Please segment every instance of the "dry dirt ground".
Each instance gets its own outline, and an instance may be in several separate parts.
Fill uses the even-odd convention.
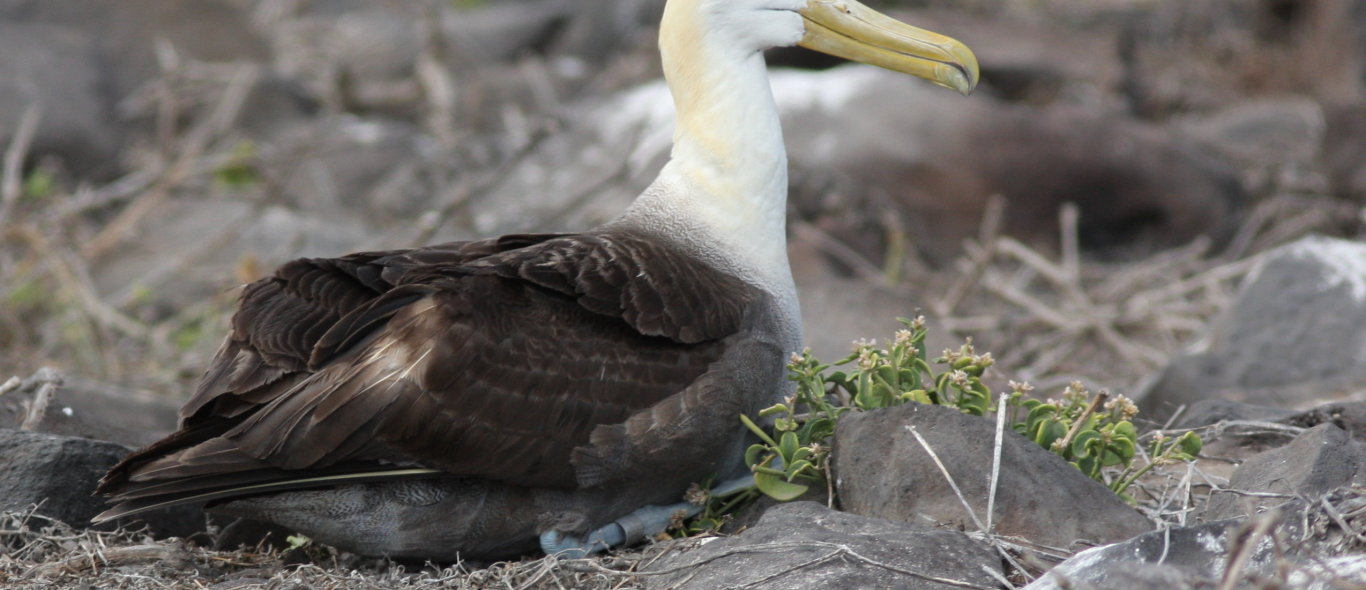
[[[184,540],[156,540],[131,532],[106,533],[74,530],[31,513],[3,515],[4,552],[0,554],[0,587],[9,588],[213,589],[263,588],[280,589],[308,588],[351,589],[421,588],[640,588],[640,579],[632,571],[659,551],[648,549],[625,552],[606,558],[563,561],[545,558],[494,564],[401,564],[340,553],[325,547],[307,546],[290,550],[260,548],[218,552]]]

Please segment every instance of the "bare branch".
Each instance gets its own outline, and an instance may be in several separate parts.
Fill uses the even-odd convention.
[[[1005,199],[1001,194],[993,194],[987,201],[979,231],[978,242],[982,247],[969,257],[969,268],[941,299],[935,302],[932,308],[937,316],[946,317],[954,314],[967,295],[981,278],[995,252],[1004,215]]]
[[[21,117],[4,155],[2,176],[0,176],[0,223],[5,223],[11,220],[10,215],[13,206],[21,195],[23,186],[23,173],[22,166],[31,145],[41,118],[42,110],[39,105],[34,104],[27,107]]]

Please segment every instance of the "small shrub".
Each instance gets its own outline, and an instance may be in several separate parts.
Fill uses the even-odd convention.
[[[957,350],[949,350],[929,363],[924,344],[928,332],[923,316],[912,320],[900,319],[905,328],[897,332],[889,348],[879,348],[871,341],[857,343],[853,354],[831,365],[822,363],[807,351],[790,359],[789,378],[797,383],[796,391],[781,403],[760,411],[759,417],[773,417],[771,430],[762,427],[745,415],[740,420],[762,440],[746,449],[745,461],[751,467],[758,490],[780,501],[793,500],[813,487],[828,484],[830,440],[840,416],[849,411],[864,411],[912,402],[951,406],[969,414],[981,416],[999,409],[992,405],[993,395],[981,378],[994,361],[990,353],[976,354],[970,339]],[[1010,428],[1060,456],[1092,478],[1103,483],[1130,502],[1134,501],[1124,491],[1136,480],[1159,463],[1193,460],[1202,445],[1199,436],[1188,432],[1173,440],[1157,436],[1147,450],[1150,462],[1139,468],[1133,464],[1140,440],[1132,420],[1138,409],[1122,395],[1111,400],[1105,391],[1094,395],[1077,381],[1067,387],[1060,400],[1040,400],[1026,397],[1033,387],[1011,381],[1005,409]],[[1104,468],[1120,468],[1118,475],[1108,476]],[[830,370],[852,364],[849,370]]]

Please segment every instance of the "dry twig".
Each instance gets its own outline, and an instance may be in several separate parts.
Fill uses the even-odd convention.
[[[0,224],[10,221],[10,212],[22,193],[23,185],[23,173],[22,166],[36,132],[42,113],[41,107],[35,104],[27,107],[21,117],[3,159],[3,168],[0,172]]]

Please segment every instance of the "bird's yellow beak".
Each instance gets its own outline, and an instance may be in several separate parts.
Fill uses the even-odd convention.
[[[835,56],[921,77],[966,95],[973,90],[979,79],[978,63],[972,51],[957,40],[903,23],[852,0],[810,0],[807,6],[799,11],[806,21],[806,33],[798,45]]]

